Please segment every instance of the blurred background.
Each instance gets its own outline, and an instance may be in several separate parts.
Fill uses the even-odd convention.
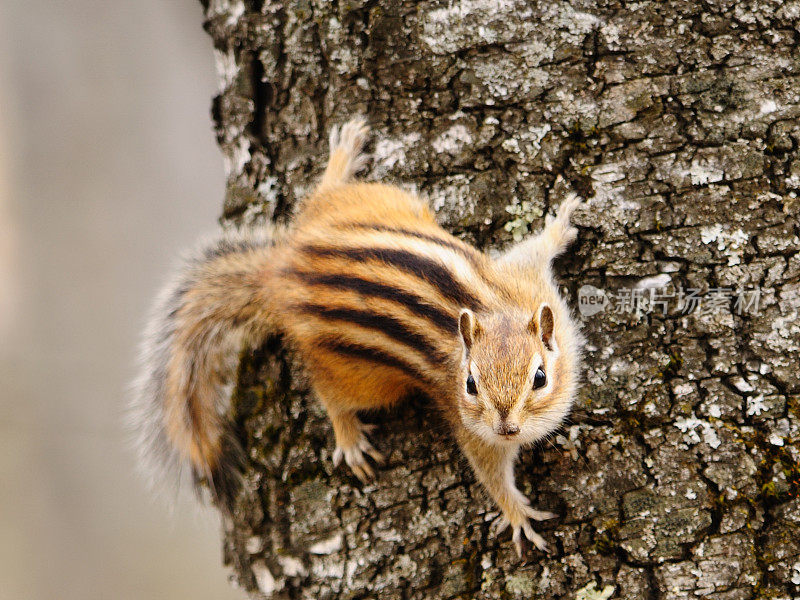
[[[122,419],[127,387],[134,374],[136,345],[148,305],[181,248],[215,227],[224,187],[222,164],[211,127],[209,108],[216,86],[211,41],[203,31],[199,1],[123,0],[0,0],[0,600],[63,600],[184,598],[225,600],[244,597],[229,586],[221,561],[218,518],[186,498],[171,513],[168,501],[154,499],[135,470],[134,453],[128,448]]]

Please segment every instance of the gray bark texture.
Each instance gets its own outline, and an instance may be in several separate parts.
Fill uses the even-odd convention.
[[[301,367],[276,339],[243,357],[230,415],[247,452],[246,483],[225,526],[224,559],[251,598],[451,598],[676,599],[702,597],[717,600],[800,597],[800,227],[798,223],[800,175],[800,1],[437,0],[241,1],[214,0],[205,4],[207,30],[213,39],[222,84],[212,111],[229,178],[222,222],[231,225],[267,219],[285,221],[322,171],[329,128],[360,112],[373,124],[372,161],[364,177],[398,183],[429,198],[445,228],[490,252],[541,225],[570,188],[588,198],[576,217],[580,238],[556,269],[576,314],[582,285],[606,290],[609,308],[582,321],[587,343],[584,383],[569,424],[540,447],[524,453],[517,469],[518,484],[537,508],[556,511],[560,518],[538,526],[552,548],[548,555],[529,548],[524,560],[517,559],[508,532],[496,537],[490,529],[497,510],[481,491],[440,417],[419,397],[391,412],[366,417],[380,426],[372,441],[390,457],[374,484],[362,485],[343,468],[332,467],[333,435],[325,413],[308,392]],[[686,315],[673,298],[667,312],[624,309],[625,289],[666,284],[701,290],[702,307]],[[759,307],[747,312],[720,288],[760,290]]]

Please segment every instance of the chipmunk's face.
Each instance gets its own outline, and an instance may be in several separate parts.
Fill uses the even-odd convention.
[[[573,384],[564,365],[560,364],[560,355],[556,340],[554,314],[549,306],[543,304],[535,315],[509,314],[482,315],[478,318],[469,310],[462,311],[459,321],[459,328],[463,342],[463,350],[460,413],[464,425],[489,443],[515,445],[531,443],[546,435],[558,426],[570,407]]]

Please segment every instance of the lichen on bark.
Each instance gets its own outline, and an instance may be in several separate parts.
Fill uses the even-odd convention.
[[[247,451],[246,484],[225,527],[225,557],[236,581],[254,599],[271,592],[281,598],[601,598],[709,598],[720,600],[800,596],[800,236],[800,124],[800,3],[771,0],[754,2],[450,0],[446,1],[340,0],[258,1],[216,0],[205,3],[208,31],[213,39],[222,88],[212,107],[216,131],[226,162],[228,185],[222,222],[242,225],[262,218],[286,221],[323,166],[328,129],[357,113],[367,114],[375,132],[368,178],[394,181],[429,198],[446,228],[489,252],[502,247],[558,204],[570,187],[588,198],[576,218],[580,240],[556,266],[573,306],[581,286],[593,286],[619,299],[624,290],[658,283],[710,292],[726,288],[760,289],[759,309],[742,315],[731,298],[687,316],[672,303],[666,314],[605,310],[583,321],[587,343],[585,379],[573,416],[559,435],[524,455],[517,471],[519,484],[535,505],[561,515],[540,528],[553,550],[516,559],[509,539],[489,532],[495,509],[480,490],[442,422],[419,397],[390,413],[369,416],[380,427],[374,441],[390,457],[375,483],[365,486],[331,465],[332,435],[325,414],[307,391],[301,368],[276,339],[244,356],[230,416]]]

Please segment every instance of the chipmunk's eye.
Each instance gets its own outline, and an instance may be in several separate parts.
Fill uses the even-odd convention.
[[[477,395],[477,390],[476,383],[471,373],[469,373],[466,382],[466,390],[468,394],[473,395]]]
[[[546,375],[542,369],[538,368],[535,374],[533,382],[533,389],[537,389],[541,388],[545,386],[547,381]]]

